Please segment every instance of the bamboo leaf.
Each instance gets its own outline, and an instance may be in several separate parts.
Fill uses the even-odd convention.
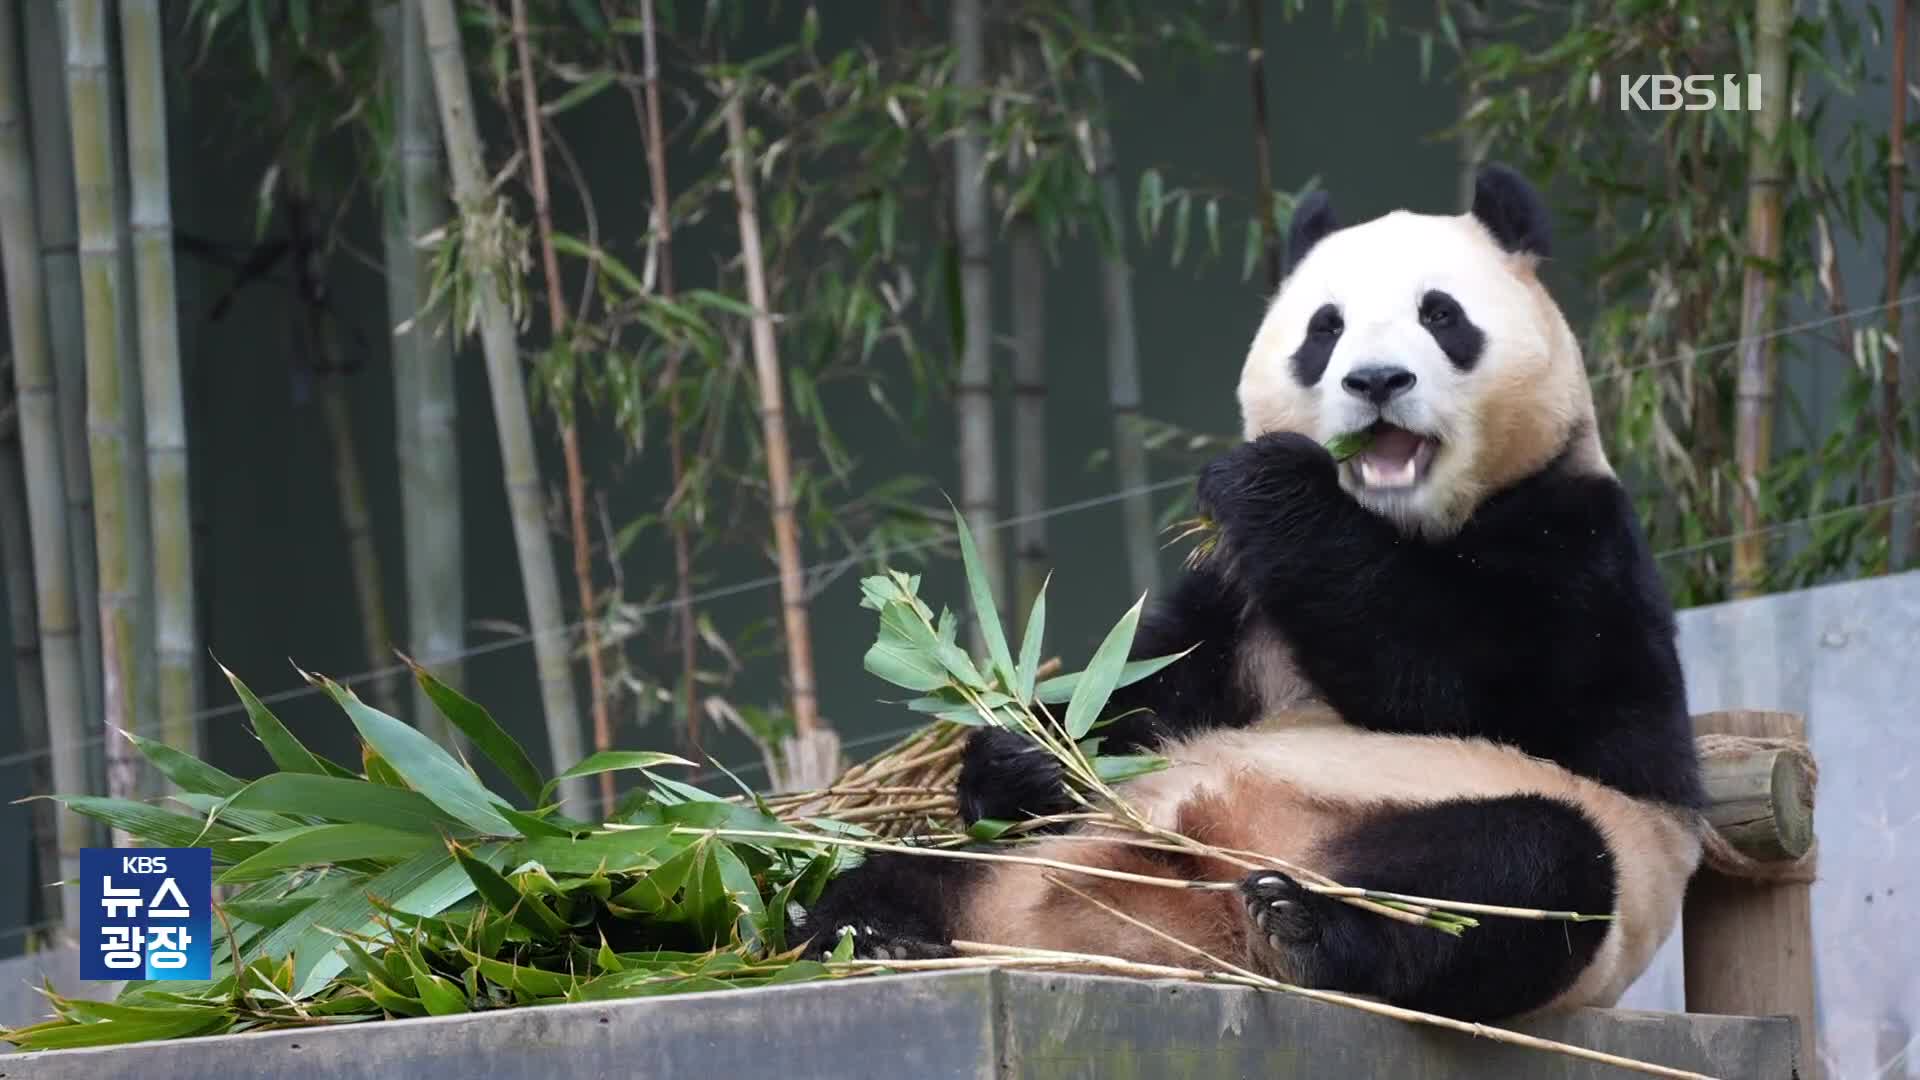
[[[465,825],[418,792],[384,786],[365,781],[295,773],[275,773],[252,782],[228,800],[228,808],[302,814],[337,822],[375,825],[432,835],[467,832]]]
[[[487,863],[475,858],[462,848],[454,847],[453,854],[483,900],[496,911],[511,916],[515,921],[542,940],[552,940],[566,931],[568,925],[536,896],[526,893]]]
[[[1041,656],[1046,610],[1045,596],[1050,579],[1049,573],[1035,594],[1022,640],[1021,651],[1014,681],[1014,692],[1021,703],[1031,705],[1035,698],[1037,674]]]
[[[564,780],[615,771],[648,769],[662,765],[678,765],[692,767],[693,763],[675,755],[662,752],[632,751],[601,751],[590,756],[550,781],[540,790],[538,801],[544,803],[552,790]]]
[[[348,777],[355,775],[311,753],[233,672],[220,665],[221,670],[234,689],[249,716],[255,733],[278,768],[285,772],[310,773]]]
[[[223,797],[229,796],[242,788],[245,782],[180,750],[130,731],[122,731],[123,735],[164,775],[184,791]]]
[[[1167,768],[1169,763],[1165,757],[1153,754],[1137,754],[1133,755],[1115,755],[1094,757],[1093,762],[1096,774],[1106,783],[1116,783]]]
[[[557,116],[595,97],[614,82],[614,73],[610,71],[600,71],[565,93],[541,106],[541,112],[549,118]]]
[[[964,517],[954,508],[953,514],[974,614],[987,647],[990,659],[1004,686],[1010,688],[1016,685],[1015,668],[990,584]]]
[[[437,838],[426,834],[361,823],[318,826],[306,829],[236,864],[220,874],[217,880],[224,884],[261,880],[289,867],[308,865],[322,865],[359,860],[396,861],[442,845]]]
[[[1070,737],[1076,740],[1086,735],[1105,706],[1112,693],[1121,684],[1127,657],[1145,598],[1143,594],[1108,634],[1096,651],[1073,691],[1066,710],[1065,727]]]
[[[212,823],[131,800],[86,796],[53,796],[57,800],[75,812],[107,823],[151,844],[172,847],[207,846],[210,841],[232,840],[241,834],[224,824]],[[232,855],[232,845],[226,845],[224,849]]]
[[[1035,691],[1035,699],[1048,704],[1056,704],[1071,701],[1085,672],[1077,672],[1059,676],[1040,682]],[[1130,662],[1123,667],[1115,689],[1130,685],[1150,676],[1172,663],[1183,658],[1193,650],[1190,648],[1179,653],[1160,657]]]
[[[410,726],[359,701],[350,691],[324,676],[309,676],[340,705],[361,735],[415,791],[477,831],[499,835],[515,833],[513,826],[495,810],[496,799],[469,769],[431,739]]]
[[[540,773],[521,744],[503,729],[487,710],[439,680],[423,667],[404,657],[419,685],[440,714],[451,723],[528,798],[537,802],[543,801]]]
[[[430,1015],[452,1015],[468,1011],[466,996],[458,986],[447,979],[429,970],[421,959],[414,955],[413,950],[406,950],[407,960],[412,970],[413,984],[423,1006]]]
[[[375,933],[379,930],[370,896],[380,896],[392,909],[423,915],[437,914],[473,893],[472,882],[448,852],[443,850],[423,852],[357,885],[347,887],[294,915],[254,947],[263,955],[274,958],[293,957],[295,998],[309,998],[346,965],[340,953],[340,933]],[[487,847],[485,857],[498,858],[498,847]]]

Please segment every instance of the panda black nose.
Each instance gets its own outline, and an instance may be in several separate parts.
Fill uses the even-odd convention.
[[[1402,367],[1387,365],[1370,365],[1353,370],[1342,379],[1342,385],[1349,393],[1370,401],[1376,405],[1383,405],[1412,388],[1417,380],[1412,372]]]

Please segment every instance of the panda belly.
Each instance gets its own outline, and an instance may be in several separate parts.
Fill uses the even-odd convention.
[[[1464,956],[1477,934],[1540,933],[1543,926],[1574,927],[1602,936],[1576,969],[1542,976],[1543,991],[1516,996],[1527,1012],[1612,1003],[1644,969],[1671,929],[1699,854],[1697,835],[1684,813],[1633,799],[1547,762],[1484,740],[1372,733],[1346,726],[1329,710],[1315,707],[1278,717],[1256,730],[1210,732],[1163,748],[1171,767],[1121,785],[1121,795],[1155,824],[1220,848],[1254,852],[1328,874],[1343,883],[1380,887],[1366,870],[1367,861],[1440,860],[1440,869],[1477,883],[1481,865],[1503,858],[1502,827],[1489,817],[1485,835],[1475,835],[1473,808],[1483,805],[1509,814],[1517,797],[1537,805],[1585,823],[1612,862],[1613,923],[1539,924],[1487,915],[1458,941]],[[955,927],[955,937],[1012,945],[1104,954],[1149,963],[1206,967],[1196,954],[1103,911],[1065,884],[1222,960],[1303,984],[1355,990],[1345,974],[1266,948],[1239,892],[1179,890],[1023,866],[996,866],[980,882]],[[1244,865],[1160,852],[1085,832],[1044,840],[1028,853],[1055,860],[1142,875],[1227,882],[1247,879]],[[1363,822],[1432,809],[1469,823],[1460,835],[1402,853],[1391,849],[1392,839],[1355,840]],[[1413,927],[1406,946],[1439,950],[1456,946],[1437,931]],[[1422,992],[1443,997],[1450,967],[1426,977]],[[1471,897],[1520,907],[1547,906],[1526,895]],[[1402,882],[1395,891],[1447,897],[1446,887]],[[1384,929],[1388,919],[1359,912],[1363,933]],[[1488,949],[1511,949],[1503,939]]]

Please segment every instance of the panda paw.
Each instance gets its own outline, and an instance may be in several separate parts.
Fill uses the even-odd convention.
[[[881,961],[949,958],[958,954],[951,944],[929,940],[904,929],[877,922],[823,920],[800,954],[803,959],[824,961],[832,954],[843,938],[851,935],[853,944],[851,958]]]
[[[1016,821],[1029,817],[1047,816],[1071,808],[1064,789],[1065,777],[1060,763],[1027,736],[1003,728],[983,727],[971,732],[966,743],[956,793],[961,815],[968,825],[983,819]]]
[[[1284,956],[1296,947],[1314,940],[1320,933],[1324,898],[1307,891],[1288,875],[1272,870],[1256,870],[1240,881],[1240,893],[1249,921],[1249,944],[1254,955]]]
[[[1200,509],[1214,517],[1224,529],[1238,522],[1246,511],[1258,507],[1271,509],[1274,500],[1319,490],[1318,480],[1337,484],[1334,460],[1326,448],[1307,435],[1290,432],[1270,433],[1240,445],[1206,465],[1200,475],[1196,493]]]

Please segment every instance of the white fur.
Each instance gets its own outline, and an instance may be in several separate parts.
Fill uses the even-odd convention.
[[[1245,438],[1282,430],[1310,435],[1322,443],[1380,421],[1438,440],[1439,448],[1423,481],[1410,489],[1373,488],[1361,483],[1355,466],[1341,469],[1341,482],[1362,504],[1413,532],[1442,536],[1457,529],[1487,494],[1542,467],[1593,414],[1578,342],[1534,273],[1534,257],[1505,252],[1470,215],[1440,216],[1398,212],[1333,232],[1313,247],[1274,298],[1248,352],[1238,390]],[[1432,290],[1454,297],[1487,340],[1480,361],[1469,371],[1457,369],[1418,318],[1423,297]],[[1327,303],[1339,307],[1344,325],[1323,375],[1309,388],[1296,379],[1290,358],[1305,339],[1313,315]],[[1342,389],[1342,379],[1358,367],[1385,363],[1412,371],[1416,385],[1380,409]],[[1588,457],[1606,467],[1595,443]]]

